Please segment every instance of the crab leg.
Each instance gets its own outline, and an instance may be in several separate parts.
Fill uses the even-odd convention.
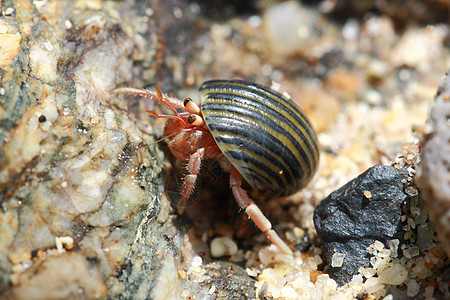
[[[194,190],[197,179],[200,169],[201,165],[201,161],[203,158],[205,152],[205,148],[199,148],[195,153],[191,155],[186,167],[188,172],[183,181],[183,185],[181,191],[181,198],[178,204],[178,212],[181,216],[186,206],[186,202],[191,195],[193,190]]]
[[[242,181],[242,175],[238,172],[236,168],[232,167],[230,174],[230,184],[231,188],[237,202],[241,208],[245,210],[247,214],[252,220],[259,229],[266,234],[270,241],[274,244],[283,252],[288,254],[292,254],[292,252],[288,245],[284,242],[272,228],[272,224],[264,215],[252,199],[249,198],[246,191],[241,187]]]

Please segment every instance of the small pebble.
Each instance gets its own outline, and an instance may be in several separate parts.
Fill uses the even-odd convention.
[[[68,30],[72,28],[72,24],[70,20],[65,20],[64,25],[66,30]]]
[[[407,296],[410,297],[414,297],[418,294],[420,290],[420,286],[419,285],[415,279],[411,279],[406,282],[407,289]]]
[[[371,105],[378,105],[382,104],[383,100],[383,98],[382,94],[378,91],[374,89],[367,89],[363,95],[363,97],[364,101]]]
[[[218,257],[229,256],[235,254],[238,250],[237,244],[234,241],[228,237],[217,237],[212,240],[210,247],[211,256],[216,258]]]
[[[384,270],[379,274],[378,281],[380,283],[388,284],[393,285],[399,285],[403,283],[406,279],[408,274],[408,272],[403,266],[399,264],[396,264]]]
[[[341,267],[343,263],[344,259],[346,255],[345,253],[339,253],[337,252],[333,254],[332,259],[331,266],[334,267]]]
[[[202,265],[202,258],[200,256],[196,256],[192,259],[191,266],[194,267],[198,267]]]
[[[14,8],[10,7],[9,7],[4,10],[4,14],[5,16],[9,16],[13,14],[14,10]]]
[[[429,286],[425,288],[425,293],[424,291],[425,299],[429,300],[427,299],[431,299],[433,298],[434,288],[433,286]]]
[[[364,196],[369,199],[373,196],[372,195],[370,191],[364,191]]]

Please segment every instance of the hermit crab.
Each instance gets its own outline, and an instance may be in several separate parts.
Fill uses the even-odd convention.
[[[201,97],[200,107],[191,99],[187,97],[184,101],[169,97],[155,87],[155,92],[147,90],[126,87],[117,89],[113,92],[150,98],[161,103],[171,111],[171,115],[160,114],[149,110],[145,111],[157,118],[167,119],[164,133],[171,151],[176,158],[187,162],[187,172],[181,188],[181,199],[178,205],[178,210],[181,214],[194,189],[203,159],[224,156],[229,166],[225,168],[230,171],[230,186],[237,203],[248,215],[260,230],[266,234],[270,241],[286,253],[293,253],[288,246],[272,228],[271,224],[242,186],[243,179],[260,193],[277,197],[290,195],[298,191],[307,184],[314,174],[318,164],[319,155],[317,137],[309,121],[295,104],[280,93],[251,82],[236,80],[212,80],[203,83],[199,89]]]

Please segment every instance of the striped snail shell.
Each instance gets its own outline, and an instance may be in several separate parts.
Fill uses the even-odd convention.
[[[206,124],[217,144],[225,156],[251,186],[260,192],[275,196],[286,196],[295,193],[308,183],[317,168],[319,158],[318,141],[310,122],[294,103],[279,93],[254,83],[235,80],[211,80],[203,83],[199,89],[201,96],[201,111]]]

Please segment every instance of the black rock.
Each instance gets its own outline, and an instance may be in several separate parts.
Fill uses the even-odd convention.
[[[322,200],[315,210],[314,215],[314,223],[319,237],[324,245],[330,276],[341,286],[351,280],[352,276],[358,274],[358,270],[361,266],[368,267],[371,256],[366,248],[377,240],[383,242],[388,249],[388,240],[397,239],[402,240],[404,233],[401,220],[402,208],[408,197],[404,190],[407,183],[408,174],[406,170],[402,169],[397,170],[392,166],[375,165]],[[341,267],[331,267],[332,256],[336,252],[346,254]]]

